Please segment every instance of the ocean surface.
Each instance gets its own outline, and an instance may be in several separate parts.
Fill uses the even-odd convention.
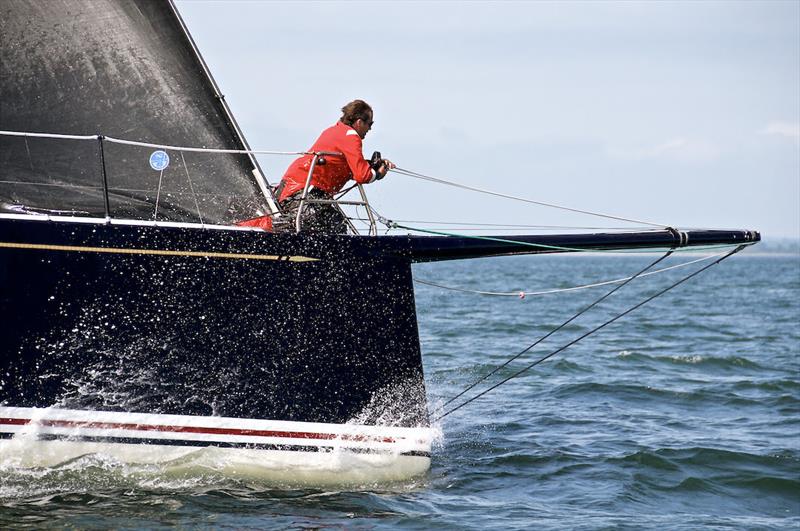
[[[90,529],[129,528],[317,529],[321,528],[498,529],[799,529],[800,517],[800,255],[740,254],[727,260],[437,422],[441,435],[434,449],[430,473],[413,481],[343,490],[291,489],[228,477],[207,466],[172,467],[124,465],[101,455],[89,455],[51,468],[21,469],[12,462],[0,463],[0,529],[21,527]],[[611,286],[536,296],[486,296],[417,284],[415,288],[430,407],[435,412],[446,400],[607,292]],[[416,278],[463,289],[504,292],[539,291],[583,285],[632,275],[656,257],[652,255],[586,255],[486,259],[414,266]],[[704,263],[637,279],[496,375],[505,376],[565,344]],[[664,267],[699,258],[698,254],[679,254],[657,267]]]

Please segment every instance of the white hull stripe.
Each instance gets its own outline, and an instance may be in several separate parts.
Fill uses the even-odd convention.
[[[91,436],[67,434],[37,433],[37,440],[46,441],[56,441],[67,440],[73,442],[81,442],[121,444],[137,444],[175,446],[210,447],[261,450],[305,452],[331,452],[335,450],[343,450],[348,452],[376,454],[393,453],[391,448],[381,449],[358,447],[339,447],[319,445],[273,444],[203,440],[174,439],[131,437],[99,436]],[[404,456],[430,457],[430,452],[422,451],[405,451],[398,454]],[[0,432],[0,439],[8,439],[13,437],[16,433]]]
[[[44,427],[58,428],[147,431],[177,433],[186,433],[210,435],[265,437],[272,437],[296,439],[327,440],[340,440],[360,442],[394,443],[398,442],[396,437],[384,437],[364,435],[325,433],[306,431],[293,431],[212,427],[187,426],[152,424],[84,421],[79,421],[55,419],[0,418],[0,426],[6,425],[21,426],[32,424]]]
[[[208,446],[316,452],[342,448],[352,452],[389,453],[404,455],[430,455],[430,428],[406,428],[259,420],[215,417],[194,417],[89,411],[0,407],[0,438],[9,438],[19,434],[26,434],[42,440],[64,439],[73,441],[100,442],[117,442],[121,444],[148,444],[176,446]]]

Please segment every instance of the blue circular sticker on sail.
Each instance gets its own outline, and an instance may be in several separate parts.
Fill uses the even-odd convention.
[[[152,169],[157,171],[161,171],[165,169],[169,164],[170,160],[168,155],[165,151],[157,150],[152,153],[149,159],[149,163]]]

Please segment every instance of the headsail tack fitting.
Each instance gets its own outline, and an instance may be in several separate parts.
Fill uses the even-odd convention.
[[[689,242],[689,237],[688,233],[684,232],[672,227],[666,227],[666,230],[670,232],[675,238],[677,240],[673,246],[673,249],[686,246]]]

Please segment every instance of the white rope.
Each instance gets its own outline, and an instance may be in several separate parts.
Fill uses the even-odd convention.
[[[39,133],[24,132],[6,131],[0,130],[0,136],[9,136],[28,137],[47,138],[81,140],[96,140],[100,137],[97,135],[67,135],[61,134]]]
[[[204,221],[202,217],[201,210],[199,204],[197,200],[197,195],[195,192],[191,178],[188,171],[188,167],[186,163],[182,151],[181,153],[181,157],[184,168],[190,187],[193,198],[201,225],[204,225]]]
[[[662,228],[671,226],[669,224],[657,223],[579,209],[556,204],[519,197],[461,184],[422,174],[401,168],[390,170],[406,176],[485,194],[542,206],[616,220]],[[304,155],[313,154],[313,152],[304,151],[247,150],[204,148],[177,146],[127,140],[107,136],[103,139],[111,143],[186,152],[267,155]],[[7,131],[0,130],[0,135],[81,140],[100,139],[99,135],[89,135],[85,136]],[[334,155],[334,153],[319,153],[321,154]]]
[[[525,291],[509,292],[497,292],[474,290],[443,285],[420,279],[415,278],[414,282],[449,290],[482,295],[497,296],[510,296],[517,297],[534,296],[574,291],[624,282],[634,277],[625,277],[618,279],[567,288],[554,289],[532,292]],[[712,259],[726,254],[727,251],[694,260],[639,275],[640,278],[668,271],[674,269],[691,265],[703,261]]]
[[[597,226],[576,226],[554,225],[538,225],[522,224],[500,223],[451,222],[445,221],[404,220],[392,219],[397,223],[414,223],[424,225],[455,226],[463,230],[469,230],[463,227],[487,227],[505,229],[530,229],[553,230],[615,230],[633,232],[638,232],[642,230],[649,231],[656,230],[649,227],[619,227]],[[484,230],[478,228],[472,230]]]
[[[490,229],[509,231],[524,231],[537,230],[544,231],[585,230],[598,230],[620,232],[625,233],[648,232],[660,232],[661,229],[655,229],[648,227],[592,227],[570,226],[540,225],[491,224],[424,221],[400,220],[391,220],[396,223],[413,223],[421,225],[433,225],[433,227],[427,227],[432,230],[457,230],[461,232],[486,231]],[[405,230],[398,227],[389,226],[386,230],[395,231],[402,231]],[[360,221],[370,221],[366,218],[350,218]]]
[[[406,176],[452,186],[463,189],[504,198],[568,211],[623,221],[642,224],[662,228],[668,227],[672,225],[627,218],[596,212],[588,211],[540,201],[519,197],[474,187],[461,184],[407,170],[400,168],[396,168],[390,171],[399,173]]]
[[[167,149],[177,151],[215,153],[240,154],[260,154],[283,155],[300,155],[311,154],[311,152],[303,151],[285,151],[251,150],[221,149],[209,148],[186,147],[134,141],[105,136],[104,140],[113,143],[136,146],[154,148]],[[11,136],[60,139],[81,140],[97,140],[101,137],[98,135],[71,135],[43,133],[8,131],[0,130],[0,136]]]
[[[235,154],[258,154],[281,155],[301,155],[310,154],[310,152],[302,151],[283,151],[251,150],[223,149],[208,148],[186,147],[134,141],[119,139],[106,136],[105,140],[112,143],[144,147],[165,149],[186,152],[218,153]]]

